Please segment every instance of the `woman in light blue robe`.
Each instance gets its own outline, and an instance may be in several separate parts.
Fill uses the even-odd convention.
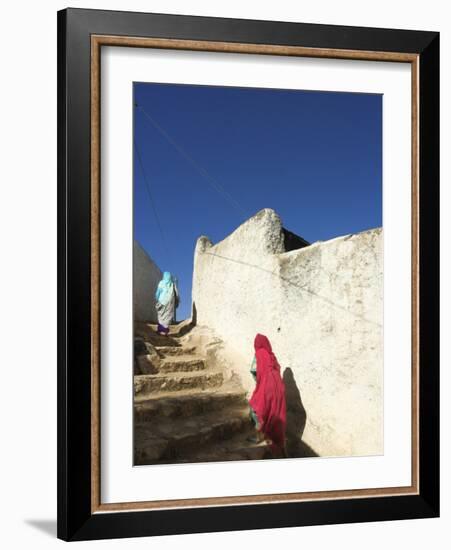
[[[167,336],[169,332],[169,326],[174,319],[175,315],[175,310],[179,303],[179,296],[175,278],[168,272],[164,272],[162,280],[159,283],[155,294],[156,302],[156,308],[158,319],[158,333]]]

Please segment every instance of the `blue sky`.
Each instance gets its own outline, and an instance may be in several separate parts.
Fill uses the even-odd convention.
[[[281,217],[284,227],[312,242],[382,226],[382,95],[142,83],[134,83],[134,89],[134,155],[134,236],[163,271],[172,271],[178,278],[182,301],[176,317],[180,320],[190,315],[193,255],[196,239],[206,234],[214,243],[224,238],[246,219],[265,207],[273,208]]]

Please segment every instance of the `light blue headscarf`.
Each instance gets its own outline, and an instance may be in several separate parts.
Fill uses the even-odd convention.
[[[164,272],[163,278],[159,283],[156,292],[155,297],[157,301],[163,305],[167,305],[170,301],[173,295],[174,291],[174,287],[173,280],[172,276],[170,272]]]

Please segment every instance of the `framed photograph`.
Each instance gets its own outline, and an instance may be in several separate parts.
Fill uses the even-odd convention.
[[[59,198],[58,535],[64,541],[432,517],[439,515],[439,435],[438,286],[439,239],[439,34],[432,32],[73,9],[58,12],[58,188]]]

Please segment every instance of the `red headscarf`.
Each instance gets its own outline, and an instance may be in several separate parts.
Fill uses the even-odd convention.
[[[249,403],[256,414],[259,422],[259,428],[272,443],[274,448],[283,449],[285,440],[286,422],[286,409],[285,390],[284,383],[280,374],[280,366],[275,356],[272,351],[271,345],[267,337],[258,333],[255,338],[254,344],[257,367],[257,384]]]

